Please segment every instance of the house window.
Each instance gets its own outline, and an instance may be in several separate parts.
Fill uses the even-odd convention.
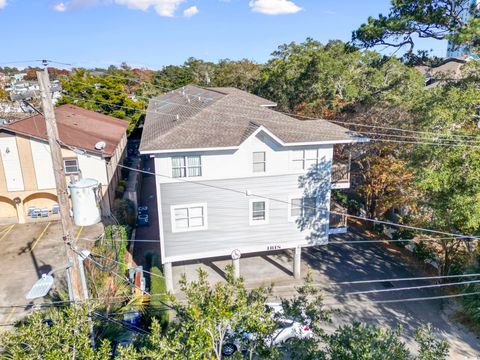
[[[268,201],[266,200],[251,200],[250,203],[250,225],[263,224],[267,224],[269,220],[269,216]]]
[[[78,162],[76,158],[71,158],[73,159],[65,159],[63,160],[64,164],[64,168],[65,174],[78,174],[79,172]]]
[[[319,154],[317,149],[306,149],[304,150],[297,150],[293,151],[292,157],[293,167],[296,170],[309,170],[312,166],[316,166],[318,163],[318,158]]]
[[[203,230],[207,229],[207,208],[206,204],[190,204],[186,205],[171,206],[172,232],[183,232],[190,231]]]
[[[315,218],[317,212],[316,209],[316,199],[312,197],[291,197],[289,203],[289,220],[294,221],[299,218],[303,218],[306,220]]]
[[[172,157],[172,175],[174,178],[185,177],[197,177],[202,175],[201,160],[201,156],[181,156],[179,157]]]
[[[254,152],[253,155],[253,172],[265,172],[266,170],[266,153],[264,152]]]

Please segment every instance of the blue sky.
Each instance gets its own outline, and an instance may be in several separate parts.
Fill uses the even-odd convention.
[[[388,12],[389,0],[344,0],[340,1],[326,0],[63,0],[0,0],[0,40],[3,48],[0,54],[0,66],[4,66],[6,62],[46,58],[79,66],[105,66],[125,61],[134,66],[142,66],[156,69],[169,64],[180,64],[190,56],[213,61],[224,58],[236,59],[247,58],[260,62],[265,62],[278,45],[292,41],[301,42],[308,36],[324,42],[333,39],[349,40],[352,31],[370,16]],[[446,51],[446,43],[430,40],[420,43],[418,48],[433,49],[435,55],[444,56]]]

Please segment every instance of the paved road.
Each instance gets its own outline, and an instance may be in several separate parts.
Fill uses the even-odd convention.
[[[373,303],[378,301],[445,295],[432,289],[423,289],[351,296],[345,296],[346,292],[380,289],[388,289],[433,283],[431,282],[416,282],[374,283],[358,285],[340,286],[331,285],[331,283],[360,280],[398,278],[421,276],[419,273],[415,273],[410,265],[402,262],[399,252],[388,250],[384,244],[332,244],[326,247],[307,249],[304,253],[304,259],[307,264],[314,272],[314,278],[321,283],[325,283],[326,303],[331,304],[341,310],[341,315],[335,318],[337,324],[355,320],[394,327],[400,325],[404,328],[407,342],[415,348],[413,340],[415,329],[422,324],[431,323],[438,334],[448,340],[451,346],[451,359],[476,359],[480,352],[480,339],[450,319],[452,300],[435,300],[392,303]],[[355,234],[351,233],[343,236],[341,240],[351,240],[360,239]]]

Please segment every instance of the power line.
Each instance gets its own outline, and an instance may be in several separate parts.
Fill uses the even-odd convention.
[[[334,285],[347,285],[366,284],[384,282],[389,282],[412,281],[431,280],[444,279],[455,278],[472,277],[476,277],[480,276],[480,273],[475,273],[473,274],[447,275],[441,276],[414,277],[404,278],[398,278],[380,279],[368,280],[352,281],[332,283]]]
[[[116,276],[126,282],[131,286],[141,291],[145,294],[151,297],[153,296],[152,294],[142,289],[125,277],[119,274],[112,270],[106,271]],[[166,303],[162,300],[158,300],[161,304],[172,310],[176,311],[176,309],[172,306]],[[94,263],[99,266],[103,266],[91,257],[90,256],[86,258],[88,259]],[[157,296],[161,295],[164,296],[163,294],[154,294]],[[74,251],[78,253],[75,249]]]
[[[151,335],[151,333],[143,329],[131,324],[125,324],[124,322],[113,319],[108,316],[106,316],[96,312],[92,312],[94,315],[103,319],[119,325],[128,330],[132,330],[139,333],[146,335]]]
[[[404,136],[407,140],[401,140],[383,139],[379,138],[375,139],[369,139],[370,141],[383,142],[389,142],[410,144],[455,147],[462,147],[467,146],[461,143],[469,140],[442,139],[434,140],[436,139],[426,138],[424,142],[418,141],[408,141],[408,137]],[[173,117],[177,116],[174,114],[148,110],[141,110],[136,108],[99,101],[73,97],[65,94],[63,96],[73,100],[79,101],[90,102],[113,107],[130,110],[144,114],[152,114],[169,116]],[[205,112],[215,114],[220,114],[220,113],[203,108],[192,107],[188,105],[165,101],[166,104],[201,109]],[[238,116],[240,117],[252,120],[262,120],[264,119],[242,116]],[[331,120],[315,119],[311,120],[334,122],[336,122]],[[480,147],[480,145],[470,145],[470,147]],[[356,131],[361,135],[362,131]],[[376,135],[381,135],[380,133],[376,133]],[[295,116],[295,114],[291,114],[289,115]],[[390,137],[394,135],[386,135]]]
[[[391,292],[402,291],[415,290],[431,288],[443,287],[452,286],[465,285],[477,283],[480,283],[480,280],[473,280],[469,281],[464,281],[452,283],[443,283],[437,284],[423,285],[407,287],[398,288],[384,289],[378,289],[363,291],[359,291],[346,293],[346,295],[358,295],[371,294]]]
[[[328,244],[340,245],[343,244],[352,244],[375,243],[384,243],[407,242],[422,242],[424,241],[428,242],[452,240],[459,239],[455,237],[441,237],[439,238],[423,238],[401,239],[390,239],[368,240],[357,240],[335,241],[329,241]],[[161,239],[131,239],[127,242],[150,243],[158,243]],[[94,242],[99,241],[98,239],[82,238],[77,239],[80,240]],[[55,241],[59,242],[61,240],[53,239],[45,239],[42,241]],[[109,240],[111,241],[120,242],[124,240]],[[225,232],[229,232],[227,229]]]
[[[403,228],[442,235],[458,238],[479,239],[479,237],[470,235],[457,234],[441,231],[394,223],[380,220],[367,218],[365,217],[347,214],[334,211],[330,211],[330,213],[338,215],[357,219],[390,226]],[[170,176],[149,171],[139,169],[119,164],[117,166],[142,173],[163,177],[179,181],[222,190],[229,191],[247,196],[245,191],[208,184],[197,181],[191,181],[181,178],[174,178]],[[249,194],[248,196],[266,199],[280,203],[289,204],[288,201],[260,195],[256,194]],[[320,209],[316,207],[302,206],[305,209],[327,211],[327,209]]]
[[[407,298],[401,299],[387,300],[383,300],[373,301],[373,303],[381,304],[390,303],[406,302],[419,301],[424,301],[451,298],[455,298],[459,297],[476,295],[480,295],[480,292],[472,292],[470,293],[465,293],[450,295],[437,296],[429,297],[423,297]]]
[[[478,136],[472,135],[448,134],[443,134],[435,132],[427,131],[414,130],[404,129],[393,127],[389,127],[377,125],[362,124],[358,123],[339,120],[327,120],[330,122],[355,126],[361,127],[374,128],[380,128],[380,129],[411,133],[420,134],[424,134],[445,137],[449,136],[454,137],[469,138],[473,138],[478,139]],[[316,120],[315,118],[286,112],[278,111],[284,114],[303,118],[309,120]]]
[[[362,124],[338,120],[325,120],[330,122],[361,127],[376,128],[401,132],[405,132],[417,134],[430,135],[444,137],[458,137],[463,139],[470,138],[478,139],[478,137],[473,135],[445,134],[440,134],[435,132],[411,130],[385,126]],[[167,91],[174,92],[176,91],[183,94],[194,97],[199,95],[186,93],[179,88],[175,89],[154,85],[138,79],[133,78],[129,78],[111,74],[106,74],[105,77],[109,76],[150,86],[160,88]],[[299,117],[310,120],[320,120],[312,117],[281,111],[277,112],[290,116]],[[190,105],[170,102],[171,104],[204,110],[204,108],[200,108]],[[441,138],[437,140],[453,141],[455,140],[446,138],[442,139]],[[477,140],[462,140],[468,142],[480,142]],[[232,105],[241,108],[249,108],[241,105]],[[89,83],[84,85],[92,86]],[[434,139],[425,139],[429,141]]]
[[[112,259],[105,256],[93,253],[90,254],[96,256],[97,256],[113,262],[118,264],[121,265],[128,267],[128,264]],[[142,270],[143,272],[160,278],[164,278],[164,276],[162,275],[156,274],[146,270]]]

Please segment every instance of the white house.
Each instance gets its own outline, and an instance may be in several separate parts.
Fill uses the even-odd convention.
[[[346,231],[346,227],[330,229],[330,192],[332,188],[346,188],[350,186],[347,166],[335,163],[333,149],[336,144],[351,144],[361,140],[348,130],[324,120],[300,120],[270,109],[277,104],[234,88],[202,88],[190,85],[152,99],[149,104],[139,152],[154,157],[159,218],[160,250],[168,287],[172,291],[171,269],[172,263],[188,260],[227,256],[283,249],[297,249],[294,269],[299,269],[301,247],[327,244],[329,233]],[[332,183],[332,170],[336,179]]]

